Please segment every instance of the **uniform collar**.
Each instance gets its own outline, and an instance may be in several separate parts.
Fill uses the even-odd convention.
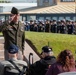
[[[18,59],[14,58],[10,58],[9,60],[16,61]]]
[[[18,21],[14,24],[18,25],[19,21]]]

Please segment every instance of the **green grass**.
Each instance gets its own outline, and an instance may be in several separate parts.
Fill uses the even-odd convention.
[[[49,42],[49,46],[52,47],[55,55],[56,57],[60,52],[61,51],[65,49],[69,49],[72,50],[73,54],[75,54],[76,46],[76,35],[60,34],[53,33],[55,34],[51,33],[46,33],[42,32],[44,33],[40,32],[27,32],[26,30],[26,32],[25,35],[26,33],[25,37],[26,39],[31,40],[31,41],[35,47],[36,47],[38,52],[40,53],[41,52],[41,48],[46,45],[48,45],[48,41]]]
[[[40,53],[41,52],[41,48],[46,45],[48,45],[48,41],[49,42],[49,46],[52,47],[55,55],[56,57],[60,52],[61,51],[65,49],[70,49],[73,53],[74,54],[75,54],[76,46],[76,35],[60,34],[53,33],[55,34],[51,33],[37,32],[32,32],[26,31],[25,34],[25,38],[31,41],[35,47],[36,47],[38,52]],[[1,36],[3,34],[1,33],[0,33]]]
[[[4,35],[1,33],[0,31],[0,35]]]

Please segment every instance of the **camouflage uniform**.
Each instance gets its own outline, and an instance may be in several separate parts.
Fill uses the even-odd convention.
[[[11,68],[10,72],[16,73],[20,73],[19,72],[15,67],[13,64],[8,61],[1,61],[0,64],[0,75],[5,75],[3,74],[4,72],[4,68],[6,67],[10,67],[8,68],[12,67]],[[25,61],[14,59],[9,59],[11,60],[15,63],[20,70],[22,70],[23,66],[27,66],[27,63]]]
[[[2,25],[0,25],[0,31],[2,31],[4,38],[5,42],[4,42],[4,48],[5,48],[5,59],[8,59],[8,56],[7,56],[7,51],[10,44],[14,44],[17,45],[22,53],[20,53],[21,54],[23,53],[23,50],[24,50],[24,41],[25,41],[25,31],[24,31],[24,25],[19,21],[18,23],[15,23],[15,24],[12,23],[10,25],[8,21],[5,22]],[[20,57],[21,57],[21,56]],[[22,59],[22,58],[21,59]]]

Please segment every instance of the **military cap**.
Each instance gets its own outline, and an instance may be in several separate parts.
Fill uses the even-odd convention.
[[[66,22],[69,22],[69,20],[66,20]]]
[[[60,21],[63,23],[66,21],[62,20]]]
[[[11,11],[12,14],[19,14],[19,12],[17,8],[13,7]]]
[[[48,46],[44,46],[43,48],[42,46],[42,52],[47,52],[45,53],[52,52],[52,48]]]
[[[14,44],[11,44],[8,49],[8,53],[13,54],[18,53],[19,48],[17,48],[19,47]]]
[[[56,20],[53,20],[53,22],[56,22]]]
[[[30,22],[33,22],[33,20],[30,20]]]

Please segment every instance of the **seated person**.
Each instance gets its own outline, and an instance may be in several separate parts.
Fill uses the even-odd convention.
[[[5,60],[0,62],[0,75],[18,75],[23,70],[24,66],[26,67],[27,66],[27,63],[24,61],[23,60],[18,60],[17,57],[18,56],[18,50],[20,49],[17,46],[13,44],[9,46],[8,50],[9,60]],[[18,69],[16,68],[17,65]],[[10,74],[7,74],[7,73],[10,73]],[[12,63],[12,62],[14,62]],[[18,70],[18,69],[20,69]],[[14,64],[13,63],[14,63]],[[16,66],[15,65],[16,65]],[[6,72],[7,71],[7,72]]]
[[[45,75],[45,74],[48,69],[50,65],[56,62],[56,59],[53,54],[52,48],[48,47],[49,46],[46,46],[42,47],[42,49],[41,57],[42,57],[38,62],[37,60],[34,64],[30,65],[29,70],[29,75]]]
[[[60,52],[60,53],[57,58],[57,62],[52,65],[51,66],[45,75],[57,75],[64,72],[70,72],[75,71],[76,73],[75,61],[74,57],[71,51],[72,50],[66,50],[68,49],[65,50]]]

